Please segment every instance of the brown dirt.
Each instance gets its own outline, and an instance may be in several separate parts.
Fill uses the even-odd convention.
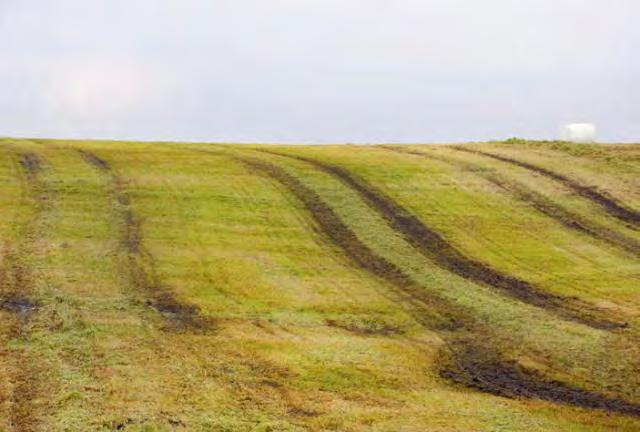
[[[36,308],[36,304],[28,298],[17,294],[7,295],[3,296],[2,302],[0,304],[0,308],[6,311],[16,314],[20,315],[24,315],[32,311]]]
[[[180,300],[175,295],[170,288],[165,285],[157,273],[155,258],[144,246],[140,220],[135,214],[131,206],[131,201],[124,189],[124,180],[113,171],[109,163],[93,153],[85,150],[77,150],[85,161],[111,177],[112,189],[122,226],[121,246],[126,254],[126,267],[124,271],[128,276],[130,283],[137,291],[145,293],[148,297],[146,304],[160,313],[166,321],[164,329],[170,331],[204,332],[214,329],[214,322],[210,319],[202,316],[198,307]]]
[[[80,154],[85,160],[88,163],[92,165],[100,170],[107,172],[111,170],[111,168],[108,162],[100,158],[93,153],[83,150],[77,150]]]
[[[26,174],[30,181],[34,181],[36,177],[42,168],[42,165],[39,157],[34,153],[25,153],[21,155],[20,162]]]
[[[621,323],[607,317],[605,313],[588,304],[577,299],[558,296],[544,291],[530,283],[501,272],[471,258],[466,256],[443,238],[440,234],[425,225],[421,220],[381,191],[343,168],[308,158],[280,153],[267,150],[260,151],[304,161],[333,176],[358,193],[371,208],[384,218],[391,228],[402,234],[404,238],[426,257],[433,261],[440,267],[471,281],[495,288],[507,295],[528,304],[548,310],[564,319],[577,322],[598,329],[609,330],[627,327],[627,323]]]
[[[450,158],[439,155],[435,155],[393,146],[379,146],[382,148],[399,153],[408,154],[449,164],[459,166],[484,178],[496,186],[502,189],[517,199],[528,204],[543,214],[568,228],[622,249],[635,255],[640,254],[640,243],[634,239],[600,225],[555,203],[544,196],[520,183],[508,180],[479,165]]]
[[[586,390],[554,380],[548,380],[536,372],[525,368],[513,361],[507,361],[498,357],[492,352],[472,341],[467,340],[457,346],[455,359],[450,359],[447,366],[441,370],[440,375],[445,378],[474,389],[499,396],[510,398],[522,398],[537,399],[591,409],[596,409],[634,416],[640,416],[640,406],[615,397],[609,397],[596,392]]]
[[[447,356],[443,361],[442,377],[478,390],[504,397],[513,398],[518,397],[540,399],[547,401],[632,415],[640,415],[640,406],[618,399],[546,379],[538,374],[526,370],[513,361],[505,360],[491,343],[490,334],[480,330],[472,317],[464,310],[429,294],[420,286],[414,283],[401,269],[379,256],[359,239],[317,193],[280,167],[262,160],[250,158],[240,158],[250,169],[262,173],[278,182],[302,203],[312,218],[320,235],[328,239],[332,245],[336,246],[359,268],[376,276],[421,302],[423,314],[428,315],[437,311],[447,320],[456,324],[452,327],[440,326],[432,320],[417,320],[440,334],[446,342]]]
[[[606,212],[633,227],[640,227],[640,212],[628,208],[618,202],[613,198],[608,196],[592,187],[581,184],[563,175],[542,167],[526,162],[484,151],[459,146],[455,146],[454,149],[466,152],[485,156],[527,169],[531,171],[557,181],[576,192],[580,196],[600,206]]]

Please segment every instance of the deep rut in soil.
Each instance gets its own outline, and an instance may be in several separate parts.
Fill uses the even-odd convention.
[[[122,226],[122,233],[120,241],[121,246],[126,256],[126,269],[124,269],[130,284],[138,291],[148,296],[147,305],[159,312],[165,318],[166,324],[165,329],[173,331],[208,331],[214,327],[212,320],[202,316],[198,307],[178,299],[169,287],[164,284],[157,273],[155,258],[144,246],[140,220],[135,214],[132,208],[130,199],[124,189],[125,184],[123,179],[114,171],[108,162],[93,153],[86,150],[77,150],[85,161],[110,177],[114,205]]]
[[[10,314],[11,320],[8,338],[27,340],[29,336],[29,326],[38,304],[32,299],[36,287],[32,268],[28,261],[29,257],[36,253],[36,243],[39,237],[43,217],[52,207],[55,196],[54,192],[42,178],[43,163],[39,156],[34,153],[22,153],[19,162],[26,180],[23,185],[26,194],[34,198],[34,212],[29,219],[24,221],[20,230],[21,236],[6,252],[3,267],[0,271],[0,309]],[[24,349],[15,349],[11,351],[13,379],[14,383],[11,400],[10,422],[14,431],[25,432],[37,430],[40,424],[40,407],[33,403],[44,392],[40,378],[42,372],[38,363],[34,361]]]
[[[441,372],[442,377],[481,391],[508,398],[518,397],[540,399],[552,402],[602,410],[636,416],[640,414],[640,406],[616,398],[612,398],[556,381],[548,380],[536,373],[520,366],[517,362],[507,360],[490,344],[490,336],[478,327],[471,315],[466,310],[454,306],[440,298],[428,293],[397,266],[381,257],[361,241],[320,196],[295,177],[276,165],[259,159],[242,157],[238,159],[247,165],[249,169],[262,174],[276,181],[301,202],[315,223],[316,228],[322,236],[339,249],[359,268],[383,280],[421,303],[423,313],[431,318],[417,320],[424,326],[439,333],[445,341],[448,348],[448,357]],[[434,312],[440,313],[434,321]]]
[[[371,208],[383,218],[392,229],[401,234],[417,250],[440,267],[471,281],[495,288],[507,295],[528,304],[545,309],[566,320],[577,322],[598,329],[609,330],[627,327],[627,323],[618,322],[608,317],[605,313],[578,299],[559,296],[546,292],[530,283],[501,272],[471,258],[466,256],[443,238],[440,234],[425,225],[421,220],[384,193],[343,168],[309,158],[266,150],[259,151],[306,162],[329,174],[356,192],[365,202]]]
[[[559,182],[575,192],[580,196],[598,205],[606,212],[612,216],[634,227],[640,227],[640,212],[628,208],[614,199],[595,189],[595,188],[584,185],[563,175],[542,167],[527,162],[496,154],[475,149],[466,148],[461,146],[453,146],[454,149],[461,151],[488,157],[504,162],[521,167],[541,175]]]
[[[428,154],[423,152],[392,146],[380,146],[381,148],[398,153],[407,154],[438,161],[451,165],[458,166],[485,179],[517,199],[528,204],[543,214],[561,224],[567,228],[587,235],[593,238],[619,248],[636,256],[640,256],[640,243],[634,239],[600,225],[555,203],[541,194],[520,183],[503,178],[488,170],[483,166],[439,155]]]

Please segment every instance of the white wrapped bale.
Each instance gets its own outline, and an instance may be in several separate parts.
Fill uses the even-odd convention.
[[[563,127],[561,133],[561,139],[565,141],[576,143],[591,143],[595,141],[596,133],[596,129],[594,125],[589,123],[574,123],[572,124],[568,124]]]

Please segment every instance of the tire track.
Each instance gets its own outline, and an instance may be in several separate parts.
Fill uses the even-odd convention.
[[[306,162],[332,176],[357,193],[367,205],[382,217],[391,228],[403,235],[404,239],[430,260],[442,268],[464,278],[496,289],[508,296],[528,304],[548,310],[563,319],[580,323],[597,329],[610,330],[627,327],[628,323],[622,323],[611,319],[593,306],[576,298],[559,296],[546,292],[530,283],[501,272],[483,263],[468,257],[448,242],[437,232],[427,226],[418,218],[377,188],[343,168],[310,158],[261,149],[257,151]]]
[[[53,189],[42,179],[43,162],[35,153],[21,153],[19,162],[26,180],[24,184],[25,192],[35,198],[34,214],[24,222],[20,230],[21,238],[6,252],[4,265],[0,272],[0,289],[1,297],[0,308],[11,315],[11,323],[8,336],[14,339],[27,340],[30,332],[29,326],[38,306],[34,299],[36,280],[27,258],[37,253],[36,243],[39,238],[44,215],[51,210],[55,196]],[[25,349],[21,348],[10,353],[13,358],[12,379],[15,383],[11,397],[10,423],[15,432],[28,432],[37,430],[41,422],[39,410],[41,403],[35,401],[44,391],[40,378],[44,373],[40,364],[31,359]]]
[[[242,158],[242,162],[255,171],[260,172],[277,181],[284,186],[298,199],[302,202],[311,215],[318,226],[318,233],[323,237],[327,237],[332,244],[340,248],[359,267],[395,286],[402,292],[409,295],[428,307],[429,312],[438,316],[426,319],[420,316],[421,321],[437,328],[454,330],[463,326],[472,319],[460,308],[453,311],[453,307],[439,298],[429,294],[393,263],[377,255],[355,235],[339,217],[320,197],[317,193],[303,184],[296,178],[277,166],[256,159]]]
[[[440,371],[440,376],[471,388],[498,396],[509,398],[539,399],[555,403],[561,403],[589,409],[597,409],[636,417],[640,417],[640,405],[626,401],[620,398],[608,396],[554,380],[548,380],[536,371],[528,370],[514,361],[499,358],[491,351],[487,352],[486,347],[476,344],[461,344],[460,351],[457,361]]]
[[[640,227],[640,212],[628,208],[614,199],[598,191],[593,187],[587,186],[558,173],[531,163],[484,151],[466,148],[459,146],[454,146],[450,148],[460,151],[480,155],[521,167],[561,183],[565,186],[572,190],[578,195],[601,207],[605,212],[635,228]]]
[[[157,265],[154,257],[144,246],[140,219],[135,214],[132,208],[130,199],[125,190],[125,182],[112,168],[109,163],[96,155],[86,150],[77,150],[84,160],[110,178],[112,195],[116,211],[120,220],[123,232],[120,239],[120,245],[126,257],[126,267],[123,271],[134,288],[148,296],[147,305],[153,308],[163,316],[166,322],[165,330],[176,331],[189,331],[204,332],[214,328],[213,321],[201,315],[199,308],[195,305],[187,303],[178,299],[170,288],[163,283],[157,272]]]
[[[466,311],[428,293],[397,266],[381,257],[360,240],[335,212],[317,193],[280,167],[260,159],[236,157],[251,170],[274,180],[282,186],[302,204],[315,223],[314,229],[342,252],[356,267],[369,273],[421,303],[424,315],[432,315],[435,307],[440,314],[437,324],[433,319],[419,320],[425,327],[438,332],[444,338],[448,353],[441,372],[441,377],[487,393],[510,398],[528,398],[636,416],[640,416],[640,406],[618,398],[613,398],[556,381],[548,380],[537,373],[524,368],[516,362],[504,359],[495,347],[489,344],[490,337]]]
[[[491,183],[508,193],[515,198],[530,205],[541,213],[554,220],[567,228],[584,234],[630,253],[634,256],[640,256],[640,242],[587,219],[580,215],[555,203],[544,196],[522,184],[504,178],[486,170],[480,165],[457,160],[439,155],[434,155],[408,149],[389,146],[380,146],[381,148],[398,153],[407,154],[438,161],[453,165],[459,166],[470,172],[482,177]]]

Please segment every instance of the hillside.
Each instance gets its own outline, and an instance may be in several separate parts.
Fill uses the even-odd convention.
[[[640,425],[640,145],[605,146],[523,141],[441,146],[279,146],[41,140],[0,139],[0,339],[0,431],[174,431],[319,431],[638,431]]]

